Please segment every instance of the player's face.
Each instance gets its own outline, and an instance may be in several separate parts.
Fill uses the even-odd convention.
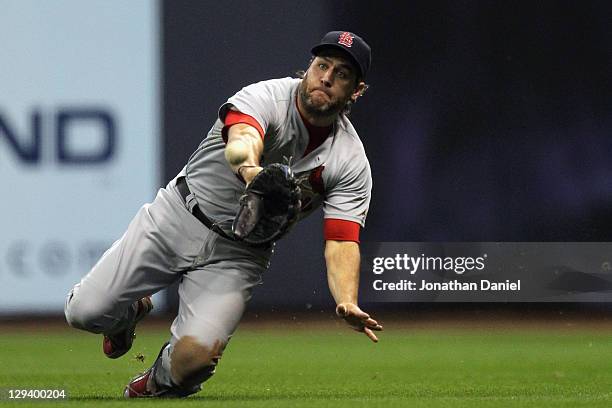
[[[319,117],[328,117],[339,113],[351,98],[356,98],[357,90],[361,84],[357,84],[357,72],[353,65],[345,58],[339,55],[327,54],[315,57],[307,71],[305,76],[300,86],[299,95],[303,106],[309,114]]]

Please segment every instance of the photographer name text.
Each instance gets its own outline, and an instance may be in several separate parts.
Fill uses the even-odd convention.
[[[377,291],[521,291],[521,280],[512,281],[506,280],[502,282],[483,279],[478,282],[461,282],[457,280],[453,280],[444,282],[434,282],[422,280],[420,282],[416,281],[403,279],[395,282],[387,282],[379,279],[373,281],[373,288]]]

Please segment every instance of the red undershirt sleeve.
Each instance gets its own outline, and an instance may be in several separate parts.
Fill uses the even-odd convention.
[[[222,136],[223,140],[227,143],[228,131],[231,126],[239,123],[243,123],[251,126],[257,129],[263,141],[264,135],[265,134],[261,126],[256,119],[251,116],[237,111],[229,110],[225,117],[224,124],[222,131]]]
[[[334,219],[328,218],[324,220],[324,240],[351,241],[359,243],[360,226],[358,223],[351,221],[339,219]]]

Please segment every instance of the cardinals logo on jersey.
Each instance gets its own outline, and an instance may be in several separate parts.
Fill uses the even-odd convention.
[[[302,197],[302,204],[300,212],[300,217],[302,218],[318,208],[323,201],[325,193],[324,185],[322,175],[324,168],[323,164],[309,171],[300,174],[296,176],[299,187],[300,186]]]

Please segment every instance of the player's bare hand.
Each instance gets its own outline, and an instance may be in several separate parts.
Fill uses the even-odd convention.
[[[354,330],[365,333],[373,342],[378,342],[378,338],[374,333],[374,331],[382,331],[383,327],[375,320],[370,317],[370,315],[361,310],[356,304],[350,303],[342,303],[337,305],[336,310],[336,314],[344,319]]]

